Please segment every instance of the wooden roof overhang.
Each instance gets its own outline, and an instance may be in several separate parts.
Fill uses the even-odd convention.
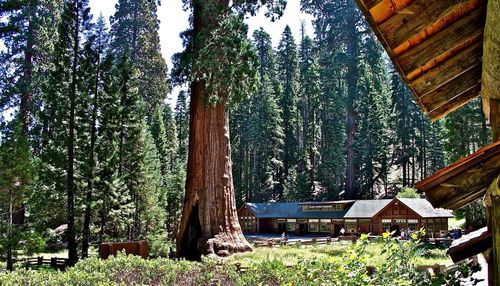
[[[435,173],[435,174],[416,184],[416,188],[426,193],[427,198],[434,207],[440,207],[455,210],[471,203],[485,194],[492,181],[500,174],[500,140],[495,143],[489,145],[468,156],[457,161],[451,165]]]
[[[470,233],[466,235],[461,238],[454,241],[450,247],[447,252],[450,256],[454,263],[461,261],[470,257],[481,253],[491,248],[492,244],[492,233],[485,227]]]
[[[410,89],[421,108],[432,120],[436,120],[461,106],[480,94],[481,84],[483,45],[483,37],[486,15],[486,0],[355,0],[378,38],[386,50],[400,75]]]

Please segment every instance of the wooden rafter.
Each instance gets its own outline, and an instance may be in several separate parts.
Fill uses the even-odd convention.
[[[483,39],[486,11],[485,0],[367,0],[355,0],[378,38],[388,53],[400,75],[412,92],[416,101],[432,120],[436,120],[448,113],[458,108],[479,94],[478,83],[480,86],[482,63]]]
[[[496,142],[479,150],[475,153],[462,159],[447,167],[437,172],[433,175],[416,184],[418,190],[425,191],[427,198],[434,207],[440,207],[454,210],[462,207],[485,195],[487,189],[491,183],[500,173],[500,141]]]

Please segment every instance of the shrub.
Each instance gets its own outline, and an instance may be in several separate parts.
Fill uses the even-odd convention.
[[[23,269],[10,273],[0,273],[0,285],[51,285],[164,285],[187,286],[193,285],[208,286],[214,285],[225,286],[247,285],[252,286],[268,285],[272,286],[285,285],[301,286],[344,285],[350,286],[365,285],[459,285],[476,270],[466,265],[460,265],[450,273],[431,278],[426,271],[416,271],[415,260],[422,252],[416,237],[411,241],[401,241],[387,235],[380,243],[384,246],[381,253],[384,260],[369,274],[367,270],[367,261],[371,254],[366,251],[370,243],[364,236],[340,256],[335,256],[328,259],[303,259],[291,266],[286,265],[283,260],[267,259],[250,264],[246,272],[238,273],[233,263],[226,264],[206,257],[200,262],[192,262],[162,258],[146,260],[136,256],[127,256],[123,253],[106,260],[91,258],[81,261],[74,267],[65,272],[41,270],[37,271]],[[472,277],[467,279],[473,281]]]

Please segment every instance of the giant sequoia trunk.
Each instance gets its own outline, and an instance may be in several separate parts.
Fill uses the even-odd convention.
[[[251,247],[243,236],[238,220],[233,187],[231,153],[229,134],[229,121],[225,102],[220,103],[215,106],[207,105],[204,99],[204,89],[202,83],[193,83],[192,89],[190,117],[190,132],[188,166],[185,197],[181,223],[177,237],[177,246],[178,256],[194,260],[199,259],[201,255],[209,255],[226,256],[236,252],[251,251]]]
[[[218,104],[212,105],[207,104],[204,82],[194,81],[191,87],[190,132],[188,161],[185,198],[181,222],[177,236],[177,255],[191,260],[198,260],[203,255],[227,256],[236,252],[251,251],[251,247],[244,237],[238,220],[233,186],[231,153],[229,134],[229,119],[226,107],[226,96],[220,95],[220,100]],[[200,32],[208,26],[213,18],[208,13],[205,5],[214,5],[216,1],[200,1],[193,0],[193,20],[195,51],[199,46],[206,44],[199,40]],[[229,1],[223,0],[217,1],[223,7],[227,8]]]

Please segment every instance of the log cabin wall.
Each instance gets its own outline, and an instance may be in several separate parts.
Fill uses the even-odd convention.
[[[259,227],[258,220],[254,213],[245,205],[238,210],[238,216],[240,225],[244,233],[259,233]]]

